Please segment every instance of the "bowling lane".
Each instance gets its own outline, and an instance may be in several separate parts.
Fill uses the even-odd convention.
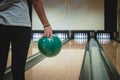
[[[106,53],[109,57],[116,68],[118,71],[120,75],[120,43],[117,42],[113,40],[112,39],[109,43],[105,44],[101,43],[103,44],[101,44]]]
[[[8,59],[7,63],[7,67],[11,66],[11,51],[9,51]]]
[[[28,57],[27,55],[28,58],[35,54],[39,52],[38,48],[37,47],[37,42],[31,42],[30,47],[28,53]],[[7,67],[11,66],[11,49],[9,52],[8,58]]]
[[[31,43],[28,53],[28,57],[27,55],[28,58],[35,54],[39,52],[38,47],[38,43],[36,42],[32,42],[34,43]]]
[[[73,40],[72,40],[68,42],[62,46],[62,50],[61,51],[57,56],[50,58],[46,58],[36,65],[27,71],[26,72],[26,79],[29,80],[78,80],[79,78],[81,67],[83,60],[83,58],[85,50],[86,43],[82,44],[77,44],[79,43]]]

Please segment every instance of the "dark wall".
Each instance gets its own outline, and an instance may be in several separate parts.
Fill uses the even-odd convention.
[[[117,0],[105,0],[105,10],[104,8],[105,12],[105,31],[108,32],[112,33],[117,31]]]

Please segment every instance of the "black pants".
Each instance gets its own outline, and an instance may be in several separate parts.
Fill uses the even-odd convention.
[[[4,75],[4,73],[6,69],[8,55],[9,49],[10,44],[11,44],[12,56],[11,71],[12,69],[13,80],[25,80],[25,76],[24,78],[25,72],[25,65],[28,52],[30,42],[31,36],[31,29],[30,27],[14,26],[6,26],[0,25],[0,80],[2,80],[2,79]]]

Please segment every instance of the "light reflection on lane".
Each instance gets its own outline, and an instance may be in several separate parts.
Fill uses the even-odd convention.
[[[106,44],[101,43],[102,46],[105,51],[105,52],[109,57],[116,68],[118,71],[120,75],[120,43],[115,42],[117,41],[111,40],[110,41],[110,42]]]

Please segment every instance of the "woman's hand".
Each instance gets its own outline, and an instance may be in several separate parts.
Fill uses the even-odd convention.
[[[49,36],[51,40],[52,38],[52,28],[49,26],[48,26],[44,28],[44,32],[43,37],[48,37]]]

